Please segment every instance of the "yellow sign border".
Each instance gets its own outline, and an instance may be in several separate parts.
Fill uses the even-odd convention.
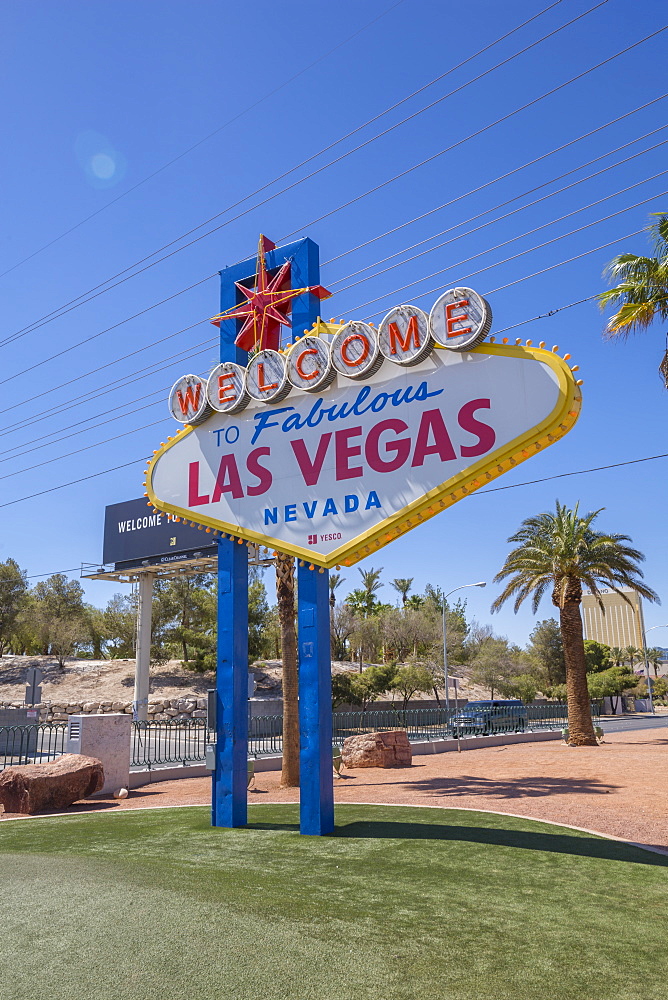
[[[565,360],[547,349],[485,342],[469,353],[525,358],[529,357],[549,365],[558,377],[559,395],[556,407],[546,419],[492,454],[426,493],[417,500],[327,556],[319,555],[300,546],[281,543],[281,551],[313,565],[328,568],[352,565],[444,510],[563,437],[574,425],[580,414],[582,395],[571,370]],[[276,538],[200,515],[193,517],[193,511],[168,504],[158,499],[152,488],[152,474],[157,461],[171,448],[195,429],[188,427],[180,430],[154,453],[146,470],[145,487],[148,505],[206,528],[237,538],[240,544],[244,541],[273,549]]]

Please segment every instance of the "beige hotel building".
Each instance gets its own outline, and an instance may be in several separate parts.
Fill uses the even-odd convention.
[[[644,623],[641,598],[635,590],[620,588],[621,592],[627,597],[628,602],[613,590],[601,590],[600,595],[605,611],[602,611],[597,599],[591,593],[584,593],[582,599],[582,615],[585,638],[603,643],[611,647],[624,648],[628,646],[643,648]]]

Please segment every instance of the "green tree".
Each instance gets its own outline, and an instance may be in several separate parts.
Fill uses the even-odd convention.
[[[606,333],[609,338],[624,338],[632,333],[645,331],[657,320],[668,321],[668,215],[663,213],[652,213],[657,221],[648,227],[654,246],[655,256],[649,257],[626,253],[616,256],[607,267],[603,275],[616,285],[599,295],[599,302],[602,310],[609,306],[619,307],[607,322]],[[668,388],[668,351],[659,369]]]
[[[85,641],[86,634],[85,607],[83,599],[83,588],[77,580],[68,580],[64,574],[54,574],[45,581],[38,582],[30,594],[31,599],[28,608],[21,614],[30,616],[30,623],[35,632],[42,652],[55,656],[61,669],[63,669],[67,658],[72,656],[78,644]]]
[[[400,594],[402,606],[405,606],[414,578],[394,578],[391,582],[392,587]]]
[[[399,667],[395,671],[391,684],[391,690],[395,691],[402,697],[402,711],[405,711],[409,701],[415,694],[432,690],[432,676],[424,666],[417,664],[411,664]]]
[[[2,656],[9,643],[19,615],[26,604],[28,589],[26,574],[14,559],[10,558],[0,564],[0,656]]]
[[[659,666],[666,658],[663,650],[656,647],[652,647],[639,650],[640,662],[643,663],[647,662],[648,666],[653,666],[655,675],[655,677],[658,677]]]
[[[546,512],[525,519],[520,528],[508,541],[516,544],[495,580],[508,582],[491,608],[496,612],[509,598],[514,597],[514,611],[518,611],[524,600],[531,596],[534,614],[544,595],[550,590],[553,603],[559,610],[565,661],[568,699],[569,744],[597,746],[591,715],[580,607],[584,584],[603,606],[599,590],[600,584],[623,595],[620,588],[632,588],[649,600],[656,601],[658,596],[638,578],[643,576],[637,564],[644,559],[642,553],[626,544],[630,539],[626,535],[598,532],[592,526],[601,510],[581,517],[578,504],[572,511],[557,501],[554,514]]]
[[[544,674],[546,686],[551,687],[565,683],[566,677],[566,672],[561,631],[557,622],[553,617],[537,623],[530,635],[529,653],[535,660],[540,671]]]
[[[331,610],[335,607],[336,601],[335,592],[343,583],[345,578],[340,573],[334,572],[330,572],[329,577],[329,584],[330,596],[329,601]]]
[[[584,640],[585,660],[587,673],[600,672],[607,670],[613,665],[610,648],[605,644],[592,640]]]
[[[265,633],[269,620],[269,608],[265,585],[261,579],[256,579],[249,584],[248,597],[248,654],[250,663],[262,656],[266,645]]]
[[[490,636],[480,642],[469,664],[469,681],[490,691],[491,700],[498,694],[510,697],[518,678],[522,673],[527,673],[527,661],[519,647],[510,644],[506,638],[497,636]]]
[[[114,658],[125,659],[134,657],[136,650],[136,629],[137,599],[135,594],[125,594],[117,593],[109,600],[103,613],[105,621],[104,627],[108,652]]]
[[[599,700],[609,696],[613,704],[613,712],[616,711],[616,702],[623,693],[636,687],[638,683],[638,678],[627,666],[613,666],[603,671],[587,674],[588,697]]]
[[[361,707],[362,711],[366,711],[369,705],[383,693],[391,688],[395,673],[395,666],[391,664],[370,666],[361,674],[347,671],[333,675],[332,680],[332,689],[333,707],[348,704]]]
[[[346,604],[337,604],[331,612],[330,619],[330,627],[332,658],[336,660],[345,660],[351,655],[348,646],[358,624],[358,620],[350,607]]]

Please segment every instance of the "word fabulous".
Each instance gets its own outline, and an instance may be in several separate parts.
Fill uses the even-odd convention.
[[[314,394],[324,391],[338,375],[360,382],[371,379],[385,360],[404,368],[416,365],[427,357],[436,346],[460,352],[469,351],[483,341],[490,330],[492,318],[489,303],[471,288],[457,288],[446,291],[435,303],[429,315],[413,305],[403,305],[393,308],[382,321],[378,329],[358,320],[340,326],[329,342],[318,336],[305,335],[284,352],[263,350],[256,354],[245,368],[232,362],[225,362],[217,366],[206,381],[193,375],[184,376],[175,383],[170,395],[170,411],[177,421],[194,425],[201,423],[214,412],[236,414],[245,409],[251,401],[274,405],[286,397],[293,388]]]

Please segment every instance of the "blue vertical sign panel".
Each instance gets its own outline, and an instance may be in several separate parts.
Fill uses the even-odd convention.
[[[334,828],[334,812],[332,736],[331,665],[329,615],[329,574],[326,570],[311,569],[301,563],[298,569],[298,630],[299,676],[300,762],[300,833],[311,835],[330,835]]]

